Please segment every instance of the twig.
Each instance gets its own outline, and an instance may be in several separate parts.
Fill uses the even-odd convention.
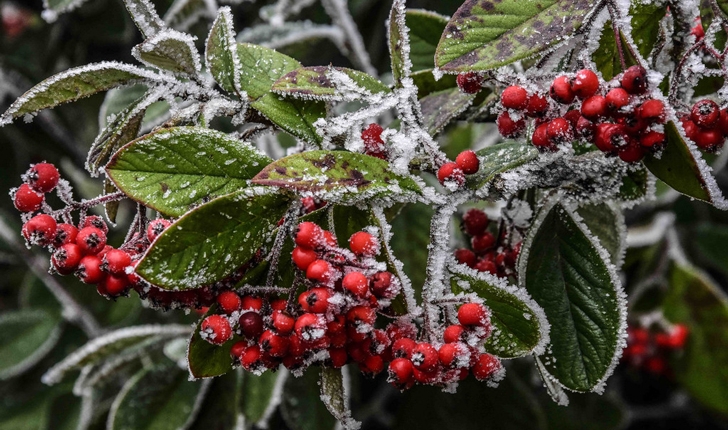
[[[322,4],[336,26],[342,30],[345,36],[352,54],[352,62],[367,73],[375,77],[378,75],[377,71],[373,66],[364,45],[362,37],[349,11],[345,2],[341,0],[322,0]]]
[[[627,67],[623,50],[622,41],[620,30],[617,24],[617,20],[619,17],[611,1],[607,1],[607,6],[611,19],[613,31],[614,32],[615,42],[620,60],[620,63],[622,71],[625,71]]]

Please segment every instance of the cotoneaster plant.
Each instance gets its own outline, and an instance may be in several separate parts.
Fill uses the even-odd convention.
[[[394,0],[387,25],[392,77],[377,76],[343,1],[322,0],[355,67],[303,66],[298,60],[261,45],[237,41],[230,7],[217,8],[201,55],[192,36],[161,19],[148,0],[124,0],[145,40],[131,50],[140,65],[105,62],[67,70],[43,81],[18,98],[0,118],[0,125],[33,118],[39,111],[112,89],[117,93],[144,86],[134,100],[105,113],[104,126],[92,144],[85,167],[91,177],[103,177],[105,193],[93,199],[76,200],[69,182],[50,163],[33,164],[10,195],[23,220],[22,234],[28,245],[48,249],[53,274],[76,277],[110,300],[141,300],[156,310],[183,309],[201,314],[196,328],[139,326],[99,336],[47,372],[43,382],[57,383],[70,371],[110,357],[103,352],[115,348],[155,349],[162,344],[149,339],[189,337],[184,362],[192,380],[217,377],[240,370],[259,376],[263,398],[285,403],[288,378],[319,379],[320,399],[345,428],[359,428],[347,404],[348,371],[373,377],[382,373],[400,391],[427,384],[452,393],[469,377],[495,388],[508,376],[509,360],[530,356],[553,400],[566,405],[568,392],[602,392],[625,350],[624,360],[658,373],[668,367],[663,357],[683,348],[690,331],[661,317],[631,322],[628,342],[627,303],[619,273],[626,248],[623,211],[653,197],[656,179],[684,194],[721,210],[728,207],[705,159],[720,151],[728,133],[725,88],[697,97],[693,88],[700,79],[727,79],[724,5],[709,1],[712,20],[704,30],[693,2],[468,0],[449,18],[428,11],[406,9],[405,0]],[[392,247],[393,225],[401,211],[415,203],[431,208],[425,266],[405,267],[401,249]],[[477,150],[444,148],[440,139],[449,124],[488,123],[490,144]],[[109,412],[109,428],[130,428],[122,413],[142,390],[146,369],[125,386]],[[108,221],[114,223],[121,200],[135,203],[135,215],[122,242],[110,243]],[[271,26],[283,26],[291,12],[277,7],[267,11]],[[196,413],[207,394],[208,383],[189,396]],[[84,367],[77,387],[92,388],[93,367]],[[284,151],[275,136],[285,133],[297,142]],[[170,106],[165,114],[153,110],[161,100]],[[88,211],[103,205],[107,220]],[[46,19],[65,9],[50,7]]]

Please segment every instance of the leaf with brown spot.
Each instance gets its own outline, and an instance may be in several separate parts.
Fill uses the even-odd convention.
[[[273,84],[272,91],[283,95],[289,95],[297,98],[336,101],[346,100],[346,96],[342,89],[338,88],[336,81],[330,79],[331,74],[337,72],[342,73],[352,80],[354,84],[374,94],[390,93],[390,89],[374,77],[362,72],[346,68],[327,66],[316,66],[314,67],[303,67],[290,72],[279,79]]]

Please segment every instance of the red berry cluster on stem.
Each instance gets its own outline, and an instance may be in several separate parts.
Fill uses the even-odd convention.
[[[664,331],[654,332],[642,327],[633,326],[627,327],[628,339],[626,348],[623,350],[622,361],[628,363],[635,368],[642,369],[657,375],[668,375],[670,371],[668,364],[668,359],[670,355],[683,349],[689,336],[689,329],[684,324],[677,324]]]
[[[705,99],[697,102],[693,105],[689,113],[681,115],[681,122],[687,137],[694,141],[700,149],[710,152],[715,152],[719,150],[723,147],[725,139],[728,135],[728,109],[720,109],[717,103],[709,99]]]
[[[442,185],[457,189],[465,183],[465,175],[471,175],[478,172],[480,165],[480,161],[474,151],[467,150],[460,153],[456,158],[455,162],[446,162],[440,167],[437,173],[438,180]]]
[[[487,272],[500,277],[515,276],[517,271],[515,267],[521,244],[519,242],[512,246],[508,245],[502,235],[494,234],[490,231],[490,226],[496,224],[490,221],[486,213],[479,209],[469,209],[463,216],[462,228],[464,232],[470,239],[470,248],[460,248],[454,251],[454,255],[458,263],[463,264],[481,272]]]

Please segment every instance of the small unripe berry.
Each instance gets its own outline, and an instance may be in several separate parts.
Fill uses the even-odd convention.
[[[464,174],[455,162],[448,162],[443,164],[437,172],[437,176],[440,183],[444,185],[447,183],[452,183],[459,187],[464,184],[465,180]]]
[[[634,65],[627,69],[621,79],[621,85],[629,94],[641,94],[646,90],[647,86],[646,71],[642,66]]]
[[[564,76],[560,76],[555,78],[550,88],[550,92],[549,93],[552,99],[562,104],[569,104],[574,101],[575,95],[572,89],[571,84],[568,77]]]
[[[22,230],[23,235],[29,243],[44,246],[51,244],[55,236],[57,229],[57,222],[49,215],[45,214],[41,214],[35,216],[23,225]]]
[[[58,170],[53,164],[47,163],[38,163],[30,168],[26,174],[26,177],[29,185],[35,190],[42,193],[47,193],[52,191],[58,184],[60,176]]]
[[[510,86],[505,88],[501,95],[500,99],[502,104],[504,108],[509,109],[521,110],[526,108],[528,104],[528,96],[527,92],[523,87],[519,86]]]
[[[379,253],[379,243],[377,239],[369,233],[360,230],[352,235],[349,240],[349,249],[355,254],[359,256],[366,256],[371,257]]]
[[[22,212],[32,212],[40,209],[44,200],[44,195],[34,190],[27,184],[22,184],[15,192],[13,199],[14,205],[16,209]]]
[[[264,326],[264,322],[262,316],[258,313],[254,311],[249,311],[242,314],[239,319],[239,326],[242,333],[246,338],[250,339],[254,339],[258,337],[263,332]]]
[[[599,80],[597,75],[592,71],[588,69],[584,69],[577,72],[571,84],[571,88],[574,94],[579,98],[583,100],[592,96],[596,93],[599,88]]]
[[[95,227],[83,227],[78,233],[76,239],[76,243],[81,249],[84,254],[96,254],[103,250],[106,245],[106,233]]]
[[[478,303],[466,303],[459,308],[457,317],[459,322],[464,326],[482,326],[488,324],[488,311],[484,306]]]
[[[342,283],[342,287],[353,295],[357,297],[363,297],[367,294],[369,281],[365,275],[359,272],[350,272],[343,278]]]
[[[475,152],[471,150],[467,150],[462,152],[457,156],[455,161],[460,169],[466,174],[473,174],[478,171],[480,162]]]
[[[467,94],[476,94],[481,90],[483,78],[476,73],[472,72],[468,72],[466,73],[462,73],[457,76],[456,81],[457,85],[461,91]]]
[[[223,312],[227,314],[231,314],[242,309],[242,300],[236,292],[232,291],[223,291],[217,296],[216,300]]]

